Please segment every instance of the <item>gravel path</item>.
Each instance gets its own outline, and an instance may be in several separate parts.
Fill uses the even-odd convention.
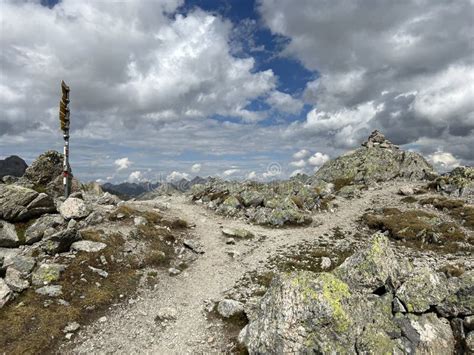
[[[169,204],[171,212],[195,225],[193,233],[205,252],[187,269],[177,276],[170,276],[164,272],[158,275],[158,283],[153,290],[144,286],[138,292],[136,298],[125,304],[112,306],[108,315],[78,332],[72,342],[62,347],[61,353],[121,353],[186,354],[230,352],[231,340],[226,338],[223,322],[218,319],[208,320],[205,306],[212,300],[216,301],[222,299],[225,291],[231,288],[238,279],[247,271],[255,269],[259,264],[264,263],[268,256],[276,254],[277,249],[322,237],[323,233],[330,233],[336,226],[344,230],[355,230],[357,226],[356,222],[364,210],[375,205],[386,206],[397,204],[399,199],[394,196],[401,184],[391,183],[380,189],[365,192],[360,199],[350,200],[338,200],[339,207],[335,213],[321,213],[314,217],[323,225],[300,228],[270,229],[246,224],[244,221],[227,219],[216,215],[200,206],[190,203],[182,196],[164,197],[158,202]],[[236,245],[227,245],[221,231],[223,226],[249,229],[257,236],[252,240],[237,241]],[[169,309],[168,313],[176,312],[175,319],[165,323],[154,321],[160,311]],[[228,255],[228,251],[235,251],[239,254],[234,258]]]

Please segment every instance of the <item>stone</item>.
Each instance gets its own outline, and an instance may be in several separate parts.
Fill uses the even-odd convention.
[[[76,229],[72,228],[73,229],[68,229],[62,230],[51,235],[43,238],[42,245],[42,249],[47,253],[51,255],[53,254],[65,252],[69,251],[71,245],[75,242],[81,239],[81,235]]]
[[[239,200],[234,196],[228,196],[218,208],[218,212],[224,215],[227,215],[232,216],[238,213],[238,209],[242,206]]]
[[[59,280],[62,273],[66,267],[65,265],[52,263],[48,264],[44,263],[39,265],[39,267],[33,272],[32,277],[32,284],[37,286],[46,285]]]
[[[474,270],[465,271],[459,278],[450,278],[448,281],[448,290],[445,290],[448,294],[446,298],[441,302],[437,304],[436,310],[443,316],[448,318],[468,316],[474,314]]]
[[[322,270],[326,270],[330,268],[332,264],[331,259],[327,257],[322,257],[321,259],[321,263],[320,265]]]
[[[88,266],[89,269],[96,273],[103,278],[107,278],[109,273],[104,270],[90,266]]]
[[[7,176],[18,177],[22,177],[25,172],[28,166],[25,161],[21,158],[15,155],[13,155],[1,160],[0,161],[0,179],[1,179]]]
[[[474,167],[467,167],[458,167],[454,169],[450,172],[441,176],[437,177],[431,184],[430,182],[429,188],[435,189],[435,190],[444,194],[451,195],[455,197],[466,197],[470,198],[474,197]]]
[[[474,353],[474,331],[472,331],[468,333],[465,340],[466,348],[467,351],[469,351],[469,353]]]
[[[80,324],[76,322],[70,322],[72,323],[68,323],[66,327],[63,329],[63,333],[71,333],[76,332],[79,328],[80,330]]]
[[[23,176],[25,179],[37,186],[41,186],[45,187],[49,183],[62,174],[63,164],[63,155],[56,151],[50,150],[40,155],[26,170]]]
[[[466,329],[470,331],[474,330],[474,315],[470,315],[470,316],[465,317],[464,322],[463,322]]]
[[[46,214],[40,217],[31,225],[26,229],[25,234],[25,244],[32,244],[37,242],[41,240],[45,234],[45,231],[52,228],[52,229],[56,228],[60,226],[64,223],[64,219],[60,215]]]
[[[72,219],[81,219],[87,217],[91,212],[89,208],[83,200],[74,197],[70,197],[64,201],[59,208],[59,211],[62,217],[67,220]]]
[[[0,185],[0,219],[2,219],[13,222],[21,222],[56,210],[53,200],[47,195],[43,193],[39,193],[29,188],[17,185]]]
[[[179,269],[175,268],[169,268],[168,271],[169,275],[172,276],[176,276],[180,274],[182,272]]]
[[[38,294],[51,297],[58,297],[62,295],[62,286],[60,285],[48,285],[37,289],[34,291]]]
[[[160,322],[162,322],[169,321],[177,319],[177,317],[178,313],[176,309],[172,307],[164,307],[159,309],[155,318],[155,321]]]
[[[9,287],[12,290],[19,293],[23,291],[29,287],[30,285],[28,281],[24,279],[22,273],[12,267],[8,267],[6,273],[5,278],[5,282]]]
[[[26,276],[27,275],[32,271],[36,263],[35,259],[36,258],[27,256],[21,255],[14,255],[9,261],[8,265],[17,270],[21,273]]]
[[[400,188],[398,193],[403,196],[410,196],[414,195],[414,191],[412,187],[407,185],[405,186],[403,186]]]
[[[406,313],[407,311],[405,307],[400,301],[399,299],[395,297],[392,302],[392,306],[394,314],[395,313]]]
[[[242,303],[235,300],[229,299],[225,299],[221,301],[220,301],[217,307],[217,311],[219,315],[225,318],[229,318],[243,315],[244,311],[244,306]]]
[[[74,219],[70,219],[67,225],[67,229],[70,229],[77,228],[77,226],[78,222]]]
[[[404,283],[401,286],[396,293],[397,298],[404,304],[408,312],[413,313],[421,313],[427,311],[431,306],[435,306],[441,303],[445,299],[448,294],[447,281],[446,276],[442,273],[437,273],[427,268],[422,268],[424,269],[418,270]]]
[[[1,220],[0,221],[0,247],[4,247],[13,248],[19,246],[20,242],[14,225],[5,221]]]
[[[103,323],[107,322],[107,317],[104,316],[100,318],[97,320],[101,323]]]
[[[101,242],[97,242],[86,240],[83,240],[75,242],[71,245],[70,249],[74,251],[93,252],[98,252],[106,248],[107,244]]]
[[[235,228],[224,228],[222,229],[222,233],[226,236],[241,239],[246,239],[253,238],[254,234],[248,230]]]
[[[12,290],[9,287],[4,280],[5,279],[0,278],[0,308],[3,308],[7,302],[11,300],[13,296]]]
[[[204,252],[202,245],[197,242],[197,241],[190,239],[186,239],[184,240],[183,241],[183,245],[194,252],[198,254],[203,254]]]
[[[375,233],[370,239],[368,248],[363,249],[346,259],[335,271],[336,276],[350,284],[352,288],[360,290],[364,292],[373,292],[378,289],[387,285],[387,281],[393,283],[397,283],[403,271],[409,270],[409,265],[400,263],[397,258],[393,250],[387,237],[380,233]]]
[[[134,225],[137,226],[143,226],[147,224],[148,223],[146,219],[147,218],[141,217],[143,216],[139,216],[134,218]]]
[[[450,354],[454,353],[455,345],[455,341],[452,330],[450,326],[449,321],[443,318],[438,318],[435,313],[428,313],[410,320],[412,326],[418,335],[419,340],[416,344],[415,351],[416,354]]]

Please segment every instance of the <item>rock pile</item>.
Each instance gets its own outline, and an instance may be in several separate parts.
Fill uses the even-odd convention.
[[[431,183],[430,183],[428,187],[433,189],[444,194],[451,195],[457,197],[466,197],[472,199],[474,198],[474,167],[458,167],[453,170],[439,177]]]
[[[396,257],[386,237],[381,234],[374,234],[368,248],[357,252],[333,271],[317,273],[305,271],[279,275],[273,279],[270,287],[256,307],[256,314],[249,314],[250,322],[240,333],[239,340],[251,354],[266,353],[374,353],[424,353],[443,354],[473,350],[474,276],[474,272],[468,271],[458,277],[447,278],[443,273],[424,268],[415,268],[405,260]]]
[[[399,149],[399,147],[388,140],[382,133],[377,130],[374,130],[368,138],[367,141],[363,142],[361,145],[368,148],[377,147],[384,149]]]

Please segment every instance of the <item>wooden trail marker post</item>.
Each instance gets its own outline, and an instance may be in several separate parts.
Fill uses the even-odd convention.
[[[63,80],[61,83],[62,96],[59,105],[59,117],[61,130],[63,131],[64,145],[63,175],[63,183],[64,187],[65,197],[66,199],[70,195],[71,189],[71,170],[69,162],[69,138],[70,116],[70,112],[68,107],[69,101],[69,88]]]

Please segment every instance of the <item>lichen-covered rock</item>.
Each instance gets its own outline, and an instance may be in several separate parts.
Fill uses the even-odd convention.
[[[4,219],[8,221],[23,221],[47,213],[55,211],[54,201],[47,195],[43,193],[39,193],[31,189],[25,187],[14,185],[0,185],[0,219]]]
[[[45,235],[49,233],[49,230],[57,228],[64,224],[64,219],[61,215],[56,215],[46,214],[37,219],[33,224],[29,226],[25,232],[25,244],[32,244],[41,240]]]
[[[410,321],[411,325],[419,337],[414,342],[414,353],[419,354],[452,354],[455,348],[455,341],[453,333],[448,320],[442,318],[438,318],[435,313],[429,313],[421,315],[420,317],[412,316]]]
[[[449,279],[448,288],[449,292],[445,299],[440,303],[438,303],[436,308],[439,313],[444,316],[447,317],[469,316],[474,314],[474,270],[467,271],[458,278],[453,278]]]
[[[233,216],[237,214],[238,210],[241,206],[241,204],[239,200],[234,196],[228,196],[222,203],[218,208],[217,211],[222,214],[224,215]]]
[[[16,230],[14,225],[5,221],[0,220],[0,247],[17,247],[20,243]]]
[[[400,283],[399,279],[403,272],[407,272],[411,266],[406,263],[400,263],[395,255],[387,237],[380,233],[376,233],[371,237],[368,248],[364,248],[345,260],[334,272],[339,277],[351,285],[352,288],[367,292],[372,292],[377,289],[387,285],[388,283],[396,285]]]
[[[62,286],[60,285],[48,285],[44,286],[35,290],[36,293],[44,296],[53,297],[58,297],[62,295]]]
[[[72,219],[81,219],[87,217],[91,211],[87,204],[81,199],[72,197],[70,197],[64,201],[59,208],[59,211],[62,217],[67,220]]]
[[[10,258],[7,261],[5,266],[10,266],[15,269],[22,273],[22,274],[26,276],[27,275],[32,271],[36,263],[36,261],[34,257],[27,256],[21,255],[15,255]]]
[[[396,295],[399,300],[404,304],[408,312],[421,313],[427,311],[431,306],[435,306],[439,304],[447,297],[448,293],[447,280],[445,275],[441,273],[437,273],[429,269],[425,268],[424,269],[418,270],[397,290]]]
[[[470,196],[474,196],[474,167],[457,167],[452,171],[439,177],[433,182],[429,186],[435,189],[440,192],[459,197]]]
[[[62,174],[63,155],[56,151],[51,150],[42,154],[33,162],[31,166],[27,168],[23,177],[32,183],[36,186],[45,186],[56,178]]]
[[[71,245],[75,242],[81,239],[80,233],[74,228],[62,230],[44,238],[43,239],[41,247],[46,253],[50,254],[54,254],[69,251]]]
[[[45,263],[40,265],[33,273],[32,276],[32,284],[37,286],[46,285],[59,280],[62,272],[65,270],[66,266],[61,264],[52,263],[48,264]]]
[[[3,307],[13,296],[12,290],[11,290],[5,282],[4,279],[0,278],[0,308],[4,308]]]

